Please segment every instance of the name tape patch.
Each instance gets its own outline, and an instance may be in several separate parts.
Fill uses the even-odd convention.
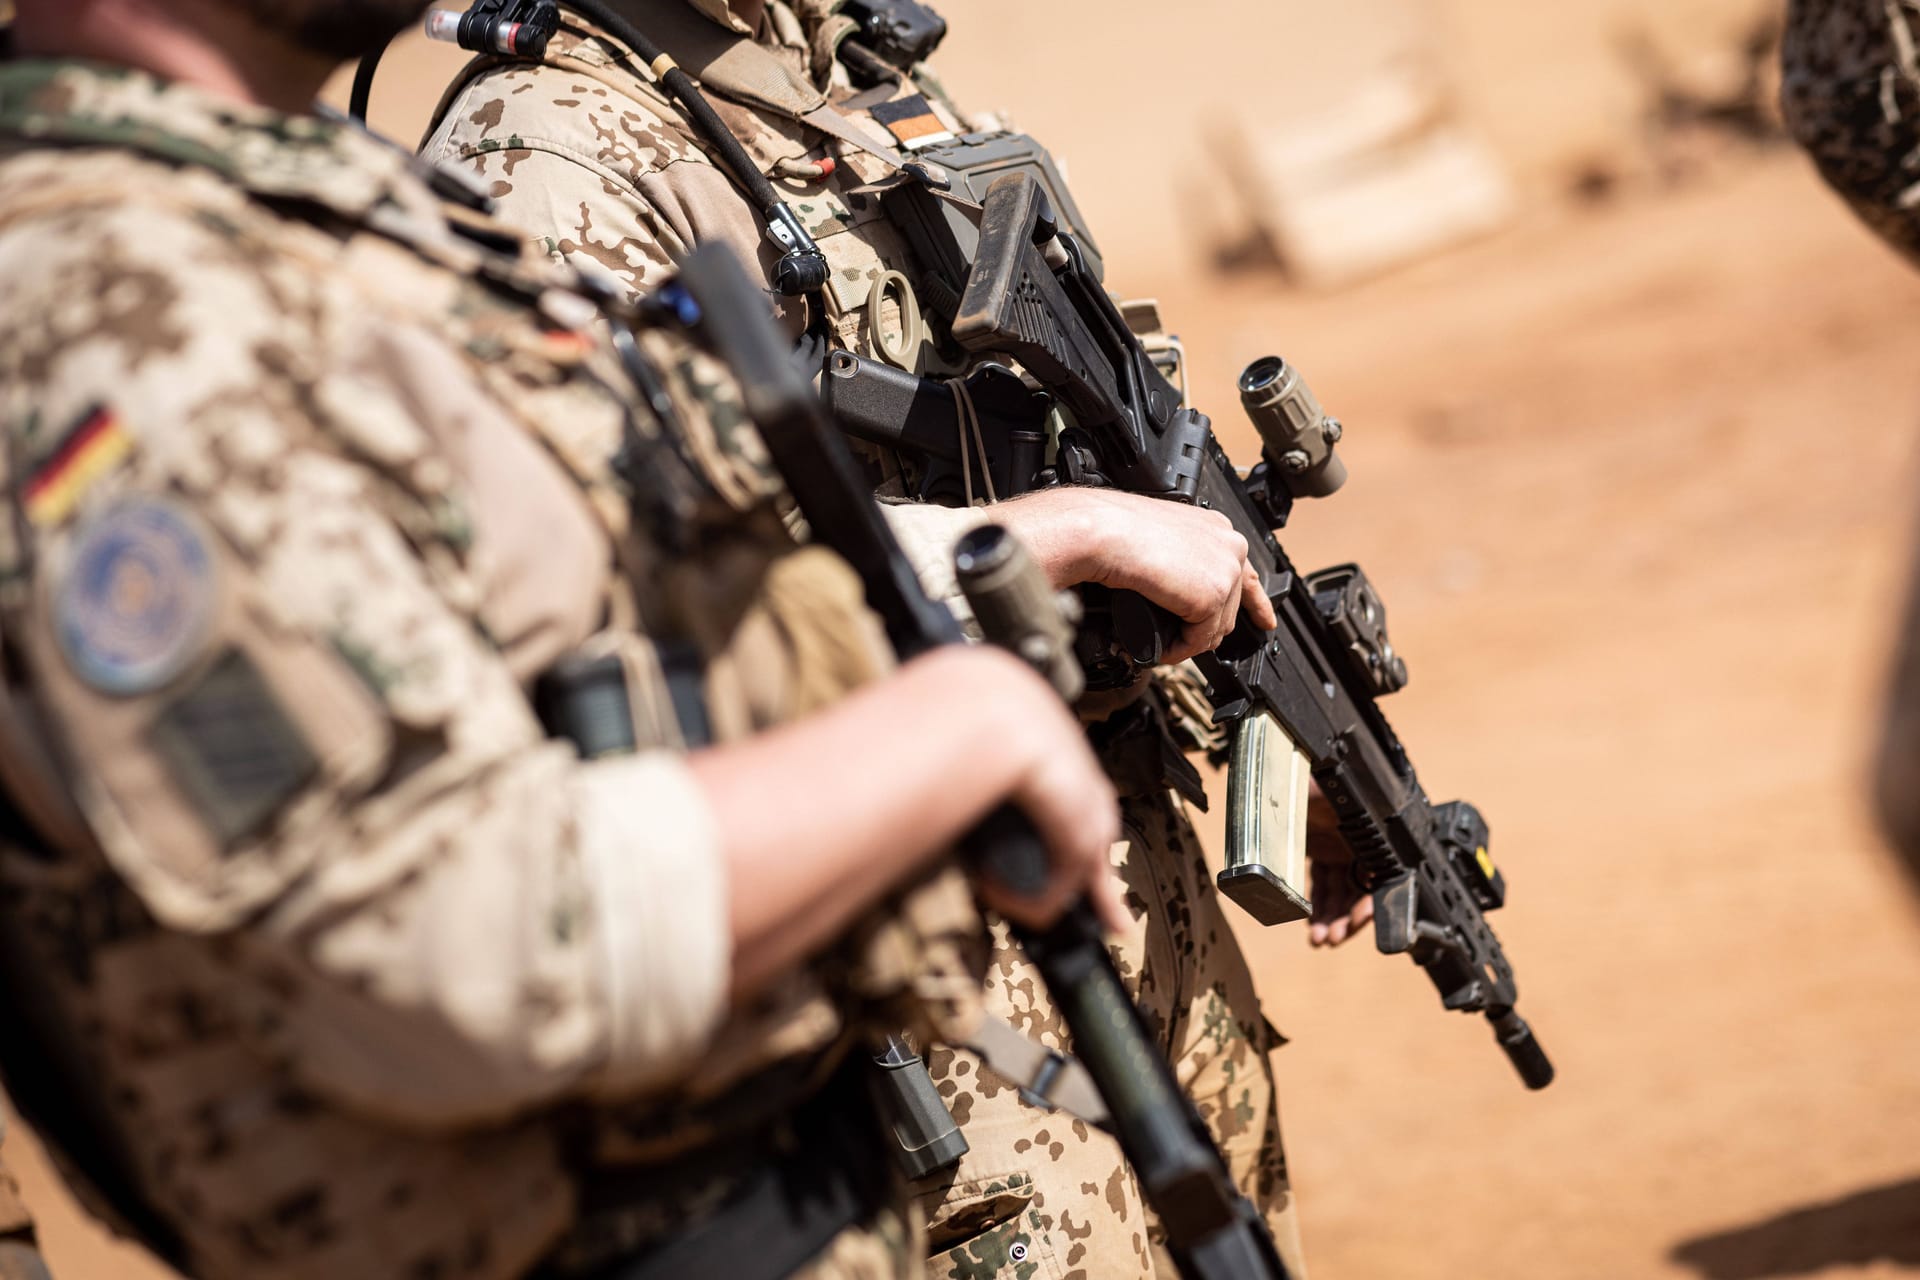
[[[66,574],[54,591],[53,614],[58,645],[75,674],[90,687],[112,696],[135,696],[159,689],[178,677],[202,652],[212,632],[218,601],[217,567],[211,536],[197,516],[172,500],[139,495],[115,503],[81,530]]]

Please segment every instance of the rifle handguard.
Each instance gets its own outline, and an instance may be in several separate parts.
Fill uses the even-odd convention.
[[[969,532],[956,544],[955,575],[986,640],[1015,654],[1044,676],[1066,702],[1074,703],[1086,689],[1085,676],[1075,653],[1077,597],[1056,593],[1024,545],[1002,525],[989,524]]]

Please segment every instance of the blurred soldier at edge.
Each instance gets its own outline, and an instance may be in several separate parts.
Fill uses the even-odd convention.
[[[0,1280],[43,1280],[46,1274],[44,1264],[39,1255],[32,1213],[25,1203],[5,1158],[5,1120],[0,1118]],[[8,31],[13,15],[10,0],[0,0],[0,59],[5,59]],[[0,1037],[8,1033],[0,1029]]]
[[[0,1280],[43,1280],[46,1274],[43,1260],[40,1258],[32,1213],[21,1197],[18,1185],[7,1165],[5,1154],[5,1122],[0,1118]],[[5,59],[13,10],[10,0],[0,0],[0,59]],[[8,1033],[0,1029],[0,1037]]]
[[[1782,110],[1791,132],[1814,161],[1824,179],[1874,231],[1916,265],[1920,263],[1920,85],[1920,16],[1910,6],[1875,0],[1790,0],[1783,40]],[[1910,588],[1905,621],[1896,646],[1888,712],[1877,767],[1876,790],[1882,820],[1915,880],[1920,882],[1920,582]]]
[[[1055,873],[1040,900],[996,902],[1031,920],[1090,890],[1111,924],[1123,916],[1105,861],[1117,829],[1111,789],[1045,683],[1006,654],[947,651],[891,671],[854,577],[835,556],[791,544],[769,470],[724,370],[676,332],[649,326],[622,355],[591,289],[519,254],[468,192],[355,129],[305,113],[330,71],[419,15],[418,0],[24,0],[0,82],[0,425],[6,444],[0,544],[0,779],[19,820],[0,823],[0,972],[34,976],[35,1042],[6,1064],[12,1079],[57,1056],[62,1097],[39,1099],[36,1127],[102,1138],[65,1151],[84,1191],[197,1280],[418,1277],[903,1276],[920,1273],[916,1222],[889,1169],[852,1040],[867,1023],[945,1035],[975,1016],[986,941],[967,888],[934,857],[997,802],[1025,807],[1050,847]],[[587,761],[543,731],[534,706],[576,694],[579,660],[612,658],[636,752]]]
[[[790,332],[823,327],[828,343],[937,379],[969,371],[938,331],[945,321],[919,291],[925,281],[900,232],[859,188],[893,180],[893,164],[830,127],[829,104],[866,136],[903,151],[971,127],[926,68],[852,71],[845,42],[859,24],[836,0],[614,0],[615,9],[695,75],[748,155],[799,213],[832,268],[823,317],[798,298],[773,298]],[[467,163],[498,201],[502,217],[534,231],[552,255],[609,270],[637,293],[651,288],[692,245],[718,239],[773,268],[759,214],[640,58],[580,14],[567,12],[541,63],[484,57],[471,64],[444,100],[424,153],[433,161]],[[1263,1210],[1293,1275],[1305,1275],[1268,1055],[1277,1045],[1174,781],[1181,751],[1209,732],[1203,695],[1177,675],[1094,711],[1091,733],[1122,796],[1125,843],[1115,851],[1134,921],[1114,945],[1121,969],[1215,1135],[1243,1191]],[[926,1181],[938,1275],[969,1280],[1040,1273],[1113,1280],[1154,1275],[1157,1263],[1139,1194],[1110,1137],[1068,1116],[1031,1107],[1014,1087],[965,1050],[938,1050],[929,1064],[972,1148],[957,1168]],[[1187,644],[1168,663],[1217,645],[1243,606],[1270,627],[1271,607],[1248,582],[1244,542],[1213,512],[1111,492],[1062,488],[982,509],[899,503],[909,486],[893,475],[879,487],[895,526],[932,590],[951,585],[950,545],[960,531],[993,518],[1023,535],[1059,589],[1089,581],[1135,589],[1189,621]],[[1030,965],[1001,939],[989,985],[990,1008],[1052,1048],[1063,1044],[1062,1028]],[[1370,901],[1348,897],[1314,926],[1317,939],[1339,941],[1365,921]]]

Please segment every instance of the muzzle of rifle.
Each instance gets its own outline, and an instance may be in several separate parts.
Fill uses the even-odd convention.
[[[1070,703],[1078,699],[1085,689],[1085,676],[1074,651],[1076,618],[1069,616],[1066,599],[1056,592],[1023,544],[1007,528],[989,523],[962,536],[955,549],[955,577],[986,639],[1013,652],[1036,669]]]
[[[1348,472],[1334,450],[1342,434],[1341,422],[1328,416],[1297,370],[1276,355],[1254,361],[1241,375],[1238,385],[1244,410],[1261,437],[1270,467],[1294,498],[1317,498],[1331,495],[1345,483]]]

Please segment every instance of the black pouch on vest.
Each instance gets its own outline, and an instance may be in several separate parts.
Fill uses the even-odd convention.
[[[550,737],[571,742],[584,760],[633,754],[639,748],[627,667],[617,654],[590,656],[576,654],[564,656],[537,679],[534,692],[535,711]],[[684,747],[694,749],[711,744],[712,730],[705,695],[703,666],[690,646],[662,642],[654,648]]]

